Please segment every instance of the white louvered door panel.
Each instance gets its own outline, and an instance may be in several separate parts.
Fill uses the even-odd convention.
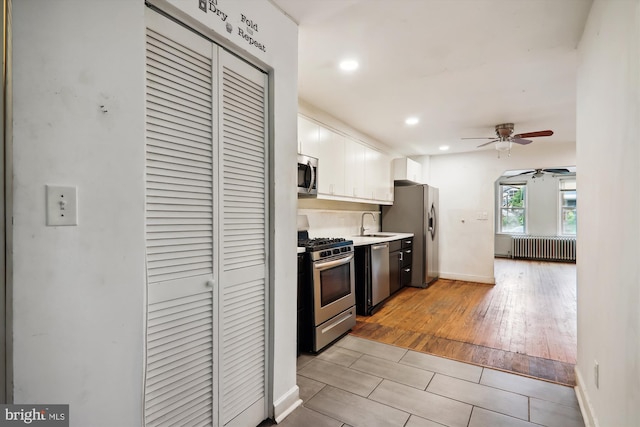
[[[222,97],[220,128],[221,141],[220,164],[220,254],[220,297],[219,320],[220,324],[219,353],[220,374],[219,383],[221,426],[256,426],[267,416],[265,398],[266,394],[267,268],[267,219],[268,205],[267,180],[266,75],[220,49],[219,60],[219,91]]]
[[[214,331],[214,201],[214,160],[213,144],[218,132],[214,127],[213,89],[213,70],[217,68],[211,43],[155,13],[147,14],[146,62],[146,231],[148,292],[146,374],[145,379],[145,426],[211,426],[216,419]]]

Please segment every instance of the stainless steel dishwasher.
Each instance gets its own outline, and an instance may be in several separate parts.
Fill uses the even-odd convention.
[[[390,295],[389,255],[389,247],[388,243],[379,243],[371,246],[371,305],[375,306]]]

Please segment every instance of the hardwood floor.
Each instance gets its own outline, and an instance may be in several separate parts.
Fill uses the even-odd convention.
[[[575,385],[574,368],[577,350],[576,315],[576,275],[575,264],[495,259],[496,285],[490,285],[441,279],[426,289],[404,288],[394,296],[373,316],[358,316],[353,335],[423,352],[542,379],[567,385]]]

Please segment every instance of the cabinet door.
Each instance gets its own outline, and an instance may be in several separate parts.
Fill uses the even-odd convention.
[[[402,287],[410,285],[411,281],[412,262],[413,252],[412,243],[412,239],[403,239],[402,244],[402,254],[403,252],[402,261],[400,275],[401,285]]]
[[[390,252],[389,259],[390,287],[390,293],[392,294],[396,292],[400,289],[402,285],[401,280],[402,256],[402,252],[400,251]]]
[[[391,176],[391,163],[392,161],[391,156],[380,152],[377,159],[377,183],[375,193],[375,199],[384,202],[393,202],[393,182]]]
[[[319,125],[304,117],[298,115],[298,153],[317,158],[320,156],[320,142],[319,144],[320,136],[320,127]]]
[[[373,200],[377,199],[380,185],[381,160],[381,153],[369,147],[364,147],[365,153],[365,164],[364,171],[365,175],[364,182],[364,198]]]
[[[319,161],[318,192],[327,195],[345,196],[345,137],[324,127],[319,127],[319,152],[318,157]]]
[[[392,201],[393,189],[393,184],[391,178],[391,156],[371,148],[365,146],[365,178],[364,182],[365,188],[365,198],[383,202]]]
[[[422,182],[422,175],[421,164],[410,159],[407,159],[407,178],[412,181],[417,182]]]
[[[393,170],[394,168],[393,179],[396,180],[407,180],[415,182],[422,182],[422,165],[415,161],[408,158],[398,158],[393,160]]]
[[[382,196],[382,200],[388,202],[393,203],[394,188],[394,184],[392,176],[392,156],[385,154],[383,156],[383,165],[387,173],[383,173],[382,188],[383,189]]]
[[[413,267],[410,266],[406,267],[402,267],[401,272],[401,287],[405,287],[410,285],[411,283],[412,268]]]
[[[412,262],[412,248],[402,249],[403,257],[402,267],[407,267],[411,266]]]
[[[365,166],[365,147],[358,142],[349,138],[346,138],[345,143],[345,196],[360,198],[366,198],[364,182]]]

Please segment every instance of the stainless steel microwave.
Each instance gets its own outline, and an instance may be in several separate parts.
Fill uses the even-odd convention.
[[[308,156],[298,154],[298,182],[297,187],[299,196],[309,196],[313,197],[317,196],[318,170],[318,159]]]

